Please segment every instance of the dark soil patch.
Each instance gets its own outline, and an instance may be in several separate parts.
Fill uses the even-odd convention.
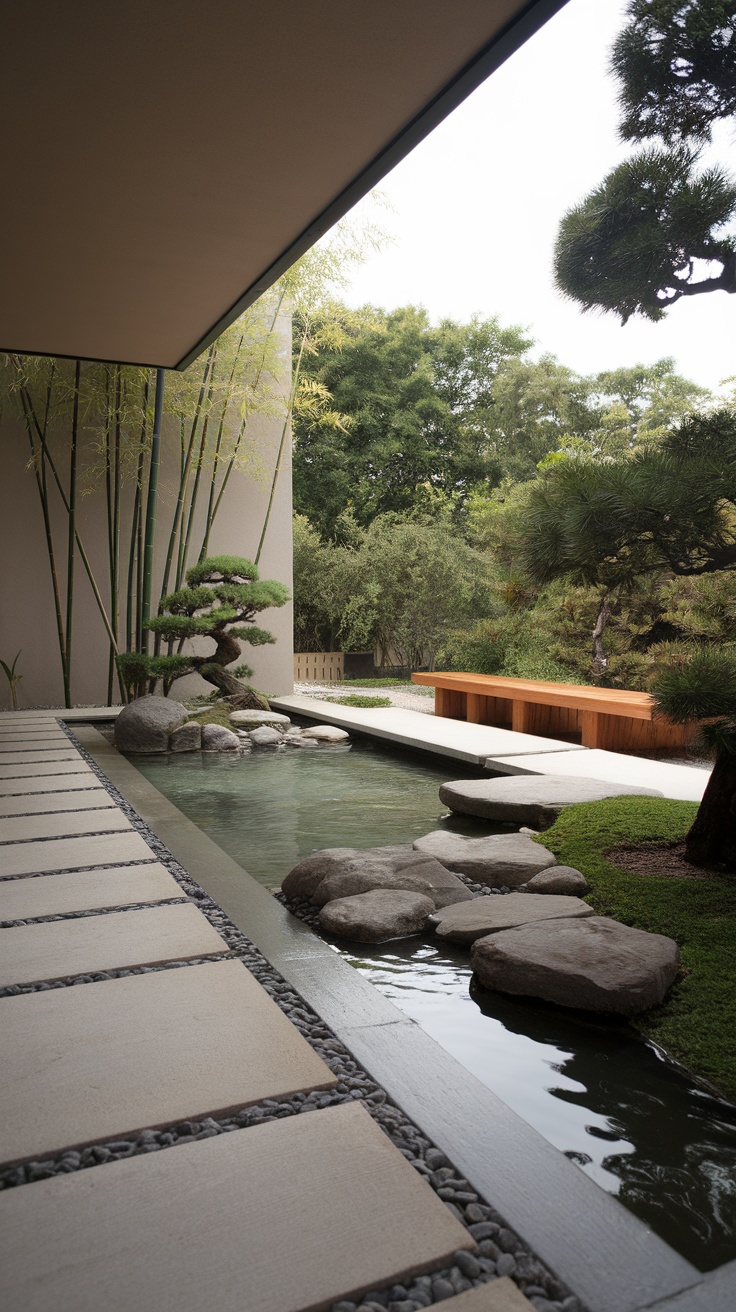
[[[694,866],[685,861],[685,845],[682,840],[657,843],[647,843],[639,845],[619,845],[605,853],[606,858],[620,868],[635,874],[668,878],[706,879],[720,872]]]

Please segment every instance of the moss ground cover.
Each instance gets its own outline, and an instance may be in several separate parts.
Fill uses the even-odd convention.
[[[663,1006],[635,1019],[639,1028],[665,1048],[669,1054],[727,1098],[736,1099],[736,875],[693,871],[692,877],[635,873],[616,864],[613,849],[620,845],[650,847],[656,844],[675,843],[683,838],[697,810],[696,804],[643,797],[627,797],[576,806],[563,811],[555,825],[536,840],[553,852],[560,862],[581,869],[592,887],[586,900],[600,913],[648,931],[669,935],[680,944],[683,970]],[[657,864],[649,860],[646,867],[651,871]],[[663,872],[671,863],[662,860]]]
[[[331,697],[329,700],[334,703],[347,706],[363,708],[390,707],[392,703],[388,698],[382,697],[354,695],[348,695],[341,697]]]

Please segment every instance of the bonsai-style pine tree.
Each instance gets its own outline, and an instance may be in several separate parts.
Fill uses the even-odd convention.
[[[234,669],[225,668],[241,657],[241,640],[255,646],[276,642],[270,632],[255,625],[254,620],[259,611],[283,606],[289,598],[289,591],[281,582],[260,579],[256,566],[242,558],[224,555],[206,558],[187,571],[186,586],[161,599],[159,615],[144,625],[171,646],[176,643],[180,648],[187,639],[211,638],[216,648],[205,655],[174,653],[161,655],[133,652],[123,654],[117,659],[129,694],[138,695],[161,678],[165,696],[175,679],[196,672],[226,695],[241,695],[245,689],[239,680],[252,676],[252,670],[244,663]]]

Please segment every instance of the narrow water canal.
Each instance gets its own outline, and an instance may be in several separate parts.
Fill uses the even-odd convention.
[[[736,1109],[703,1093],[629,1027],[475,989],[465,951],[417,938],[380,946],[342,945],[344,957],[529,1123],[700,1269],[709,1270],[736,1256]],[[266,887],[277,887],[298,859],[319,848],[341,846],[365,847],[411,841],[442,823],[467,834],[488,833],[490,826],[470,820],[439,821],[444,811],[436,795],[440,782],[474,773],[464,765],[396,752],[360,739],[348,747],[259,751],[237,759],[196,754],[130,758],[161,792]]]

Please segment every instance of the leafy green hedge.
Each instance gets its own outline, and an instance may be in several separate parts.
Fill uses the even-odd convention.
[[[634,796],[575,806],[564,810],[554,826],[536,839],[562,862],[583,871],[592,888],[586,899],[599,914],[608,915],[624,923],[674,938],[681,947],[683,970],[663,1005],[635,1019],[634,1023],[688,1069],[728,1098],[736,1098],[736,877],[715,874],[697,878],[639,875],[619,868],[604,855],[617,845],[675,841],[683,838],[698,808],[692,803]]]

